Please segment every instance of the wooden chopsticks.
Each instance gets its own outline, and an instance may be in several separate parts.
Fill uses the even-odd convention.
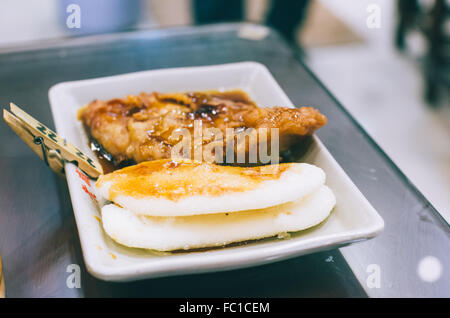
[[[0,298],[5,298],[5,287],[3,275],[2,266],[2,261],[0,256]]]
[[[3,119],[10,127],[52,170],[60,175],[64,175],[64,163],[69,162],[75,164],[89,176],[94,179],[103,174],[103,170],[101,166],[82,152],[81,150],[66,140],[60,137],[54,132],[31,116],[13,103],[10,103],[10,111],[3,109]]]

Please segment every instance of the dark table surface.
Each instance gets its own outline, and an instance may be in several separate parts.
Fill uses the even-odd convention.
[[[450,253],[449,226],[443,219],[337,101],[296,56],[295,52],[273,31],[261,40],[242,39],[237,35],[242,24],[222,24],[213,26],[138,32],[71,39],[3,52],[0,56],[0,105],[6,108],[12,100],[46,124],[53,127],[47,94],[50,87],[58,82],[91,78],[137,71],[161,68],[217,64],[242,61],[255,61],[265,64],[293,102],[298,105],[314,105],[329,118],[329,124],[318,132],[319,137],[358,187],[385,220],[385,231],[375,239],[335,250],[321,252],[267,265],[232,271],[154,279],[128,283],[110,283],[93,278],[85,269],[66,181],[58,177],[14,135],[4,122],[0,124],[0,253],[3,261],[7,297],[114,297],[121,296],[186,297],[245,296],[304,297],[324,296],[385,297],[407,296],[418,297],[450,297]],[[432,283],[421,280],[417,273],[418,264],[425,256],[434,256],[443,268],[441,278]],[[81,268],[81,288],[69,289],[65,283],[70,274],[65,271],[70,264],[79,264]],[[380,288],[366,283],[374,277],[373,268],[379,269]]]

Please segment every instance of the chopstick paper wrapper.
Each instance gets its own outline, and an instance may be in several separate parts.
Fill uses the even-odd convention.
[[[10,127],[52,170],[60,175],[64,175],[64,164],[68,162],[75,164],[80,169],[93,179],[95,179],[103,173],[102,167],[97,163],[82,152],[82,151],[66,140],[60,137],[54,132],[31,116],[14,104],[10,102],[10,111],[3,109],[3,117],[5,121]]]

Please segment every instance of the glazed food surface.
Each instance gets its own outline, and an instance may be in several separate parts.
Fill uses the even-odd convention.
[[[278,179],[283,172],[290,167],[290,164],[271,165],[254,167],[238,167],[224,166],[182,159],[177,161],[167,159],[163,160],[148,161],[137,165],[124,168],[100,177],[96,186],[101,187],[106,183],[111,182],[108,199],[113,201],[119,195],[131,196],[135,198],[146,197],[160,197],[175,200],[188,196],[204,195],[211,196],[218,196],[228,193],[249,191],[254,189],[265,181]]]
[[[326,117],[312,107],[291,108],[285,107],[260,108],[251,100],[245,92],[237,90],[223,92],[215,91],[170,94],[152,93],[142,93],[137,96],[131,96],[104,101],[95,100],[79,110],[79,118],[83,123],[92,141],[97,142],[106,158],[116,165],[126,162],[137,163],[150,160],[171,158],[171,150],[182,139],[176,132],[184,128],[189,130],[194,137],[194,120],[201,120],[203,130],[213,127],[218,128],[226,137],[226,128],[233,128],[237,131],[249,128],[267,128],[270,135],[270,128],[279,128],[279,148],[281,152],[306,135],[310,135],[317,129],[326,124]],[[203,134],[202,145],[213,142],[213,135]],[[225,136],[223,146],[227,143]]]

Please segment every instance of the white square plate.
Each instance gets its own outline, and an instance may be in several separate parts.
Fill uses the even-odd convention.
[[[318,165],[326,172],[327,178],[326,184],[335,192],[337,203],[329,218],[314,228],[292,234],[289,239],[279,239],[275,238],[253,241],[247,244],[209,250],[168,254],[128,248],[115,243],[105,234],[99,221],[100,215],[97,205],[88,193],[93,182],[84,180],[73,164],[66,164],[66,175],[86,266],[91,274],[101,279],[115,281],[125,281],[164,276],[234,269],[271,262],[321,250],[333,248],[374,237],[383,229],[385,223],[333,158],[317,137],[315,137],[301,161]],[[77,109],[95,99],[107,99],[145,92],[157,91],[163,92],[198,91],[217,89],[243,89],[261,107],[271,107],[275,105],[294,106],[290,101],[265,66],[254,62],[244,62],[231,64],[196,67],[154,70],[101,78],[61,83],[52,87],[48,93],[57,133],[62,137],[69,140],[93,158],[95,158],[88,145],[88,139],[77,117]]]

